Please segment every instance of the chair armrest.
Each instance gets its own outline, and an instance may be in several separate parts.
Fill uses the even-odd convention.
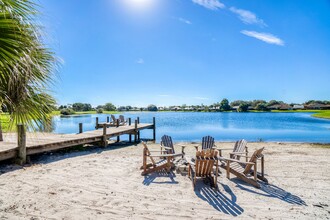
[[[192,157],[188,156],[186,156],[184,157],[187,162],[188,163],[193,166],[195,166],[195,164],[192,160]]]
[[[223,161],[238,162],[236,163],[247,164],[253,165],[256,163],[248,162],[244,162],[242,161],[229,158],[222,157],[218,157],[218,160]]]
[[[148,155],[151,157],[167,157],[165,158],[170,157],[174,157],[181,156],[184,154],[179,153],[181,154],[165,154],[155,155],[157,154],[153,155]]]
[[[239,155],[242,154],[246,154],[246,152],[233,152],[228,154],[233,155],[237,155],[235,154]],[[244,157],[246,157],[245,155]],[[242,157],[243,157],[243,156],[242,155]]]
[[[233,150],[233,148],[217,148],[217,150]]]
[[[165,150],[149,150],[149,152],[168,152]]]

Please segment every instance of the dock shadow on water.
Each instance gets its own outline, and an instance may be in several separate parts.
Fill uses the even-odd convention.
[[[154,172],[145,176],[144,177],[143,184],[147,186],[148,186],[151,184],[179,184],[177,183],[179,182],[174,179],[176,176],[174,172],[172,171],[168,172],[164,171],[160,171],[158,172]],[[155,181],[158,179],[163,179],[160,181]]]
[[[237,204],[236,201],[237,200],[235,195],[232,191],[227,185],[221,184],[226,193],[226,194],[219,190],[212,188],[208,185],[201,182],[200,183],[196,182],[195,192],[197,196],[205,201],[206,201],[217,210],[222,213],[234,216],[238,216],[242,214],[245,210]],[[225,195],[228,194],[229,196]],[[220,188],[220,183],[219,186]]]
[[[299,196],[291,194],[291,193],[277,186],[270,184],[261,183],[261,188],[259,189],[247,187],[248,185],[244,182],[238,179],[233,180],[237,185],[240,189],[253,193],[267,197],[280,199],[281,200],[288,203],[296,205],[307,206],[307,205],[304,200],[302,200]]]

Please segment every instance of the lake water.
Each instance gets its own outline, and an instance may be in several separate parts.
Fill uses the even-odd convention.
[[[249,141],[270,141],[293,142],[309,142],[330,143],[330,120],[314,118],[310,116],[313,113],[235,113],[237,112],[215,113],[187,112],[162,112],[158,113],[148,112],[139,112],[137,113],[122,113],[126,118],[131,117],[133,122],[139,116],[141,123],[152,123],[152,117],[156,117],[156,128],[157,142],[159,142],[161,136],[165,134],[171,135],[175,142],[182,141],[201,141],[201,138],[206,135],[211,135],[218,141],[235,141],[243,138]],[[104,114],[95,114],[93,115],[83,115],[68,117],[63,117],[57,116],[53,118],[53,125],[54,133],[78,133],[78,123],[83,123],[84,131],[94,130],[96,117],[99,117],[99,122],[105,122],[108,115]],[[141,133],[141,138],[152,138],[152,130],[143,130]],[[122,140],[128,139],[127,134]]]

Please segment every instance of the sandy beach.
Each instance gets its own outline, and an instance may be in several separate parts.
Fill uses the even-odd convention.
[[[261,147],[265,147],[265,171],[270,184],[262,184],[261,189],[257,189],[239,180],[233,176],[230,180],[226,178],[224,169],[218,179],[219,191],[216,191],[199,179],[194,192],[190,178],[174,171],[169,173],[162,172],[146,176],[141,176],[142,154],[142,145],[111,144],[106,148],[91,146],[83,150],[75,150],[54,152],[32,157],[31,164],[23,167],[1,163],[0,168],[0,219],[7,219],[231,219],[235,218],[240,219],[330,219],[330,213],[330,148],[320,145],[293,143],[261,143],[248,143],[249,152]],[[185,143],[187,155],[193,155],[195,150],[192,143]],[[233,143],[216,143],[219,148],[233,147]],[[159,149],[159,144],[149,144],[150,148]]]

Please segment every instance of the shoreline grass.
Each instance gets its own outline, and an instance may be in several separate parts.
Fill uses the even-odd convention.
[[[326,119],[330,119],[330,110],[325,110],[321,111],[317,113],[312,115],[313,117]]]

